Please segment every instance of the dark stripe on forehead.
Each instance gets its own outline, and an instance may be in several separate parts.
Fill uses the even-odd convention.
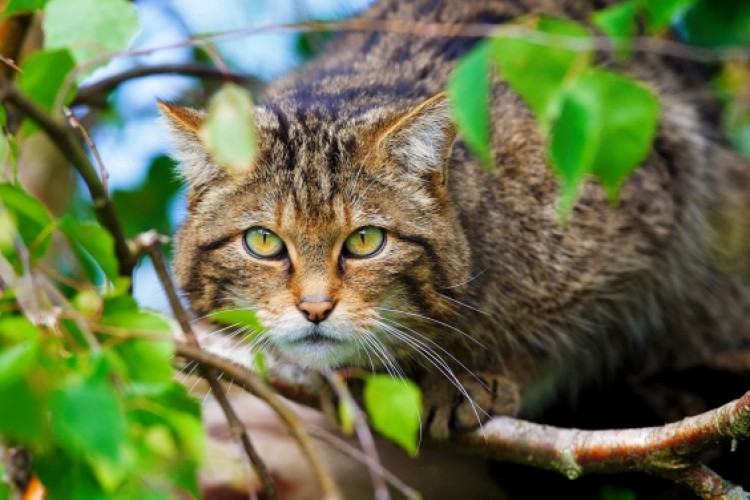
[[[335,175],[340,171],[341,154],[338,137],[333,136],[329,138],[329,149],[327,153],[328,167],[329,172],[332,174],[331,179],[332,184],[335,183]],[[333,188],[335,191],[336,187],[334,184]]]
[[[294,168],[295,160],[294,149],[290,143],[290,136],[289,132],[290,128],[290,122],[285,112],[276,104],[271,102],[265,105],[277,116],[279,124],[278,135],[278,139],[281,143],[284,157],[284,168],[290,170]]]

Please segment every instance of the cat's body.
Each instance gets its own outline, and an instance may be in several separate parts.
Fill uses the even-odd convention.
[[[747,262],[750,166],[703,132],[716,128],[704,118],[714,109],[694,73],[683,74],[655,56],[637,56],[623,69],[649,83],[661,96],[663,109],[659,134],[649,158],[624,185],[618,207],[610,206],[602,189],[592,182],[585,186],[567,225],[561,225],[556,208],[558,186],[546,162],[545,141],[525,103],[498,78],[493,82],[491,147],[498,172],[488,176],[455,133],[446,99],[441,95],[454,64],[477,40],[375,32],[341,35],[312,63],[270,87],[257,110],[260,152],[245,172],[229,174],[214,164],[196,138],[202,115],[176,106],[164,108],[178,137],[178,155],[190,187],[189,214],[177,238],[176,274],[195,311],[203,315],[214,309],[244,307],[256,309],[275,350],[296,363],[314,367],[353,365],[393,370],[396,363],[424,386],[429,426],[435,436],[476,423],[477,416],[470,404],[456,405],[453,375],[480,407],[492,412],[516,412],[520,405],[533,406],[561,388],[575,388],[598,374],[628,367],[646,370],[658,364],[687,365],[750,340],[750,282]],[[405,2],[388,0],[365,13],[365,18],[448,23],[497,23],[538,12],[586,20],[596,2],[420,0]],[[366,259],[341,253],[349,235],[365,226],[385,229],[386,245]],[[283,240],[286,252],[268,260],[251,255],[242,241],[247,230],[256,227],[266,228]]]

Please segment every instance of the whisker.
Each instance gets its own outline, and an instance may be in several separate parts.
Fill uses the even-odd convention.
[[[391,326],[407,330],[417,336],[423,341],[422,343],[426,342],[434,346],[446,355],[470,375],[478,382],[487,389],[491,389],[463,363],[447,350],[428,336],[394,320],[386,318],[381,318],[381,320],[374,320],[381,324],[384,322],[390,322]],[[402,329],[401,333],[406,334]],[[412,339],[416,341],[418,339]]]
[[[479,407],[444,360],[428,346],[398,329],[391,326],[385,323],[375,320],[375,322],[381,326],[385,332],[390,334],[411,347],[418,352],[443,375],[447,378],[469,403],[476,417],[480,427],[482,427],[482,421],[479,415],[480,413],[486,416],[489,416],[483,408]],[[469,371],[473,376],[473,373]]]
[[[391,369],[389,373],[392,377],[402,379],[406,378],[404,373],[393,354],[383,342],[372,332],[365,330],[364,333],[366,338],[370,339],[374,348],[379,351],[388,363]]]
[[[484,315],[489,317],[490,315],[481,310],[476,307],[472,306],[468,304],[446,295],[436,291],[437,294],[446,299],[457,304]]]
[[[480,276],[490,268],[484,268],[475,275],[460,283],[440,288],[442,290],[444,290],[456,288],[466,285]]]
[[[477,340],[461,330],[453,326],[436,319],[423,315],[416,313],[405,311],[392,309],[381,307],[376,307],[373,309],[416,317],[430,321],[450,329],[462,335],[471,341],[478,345],[484,349],[487,349],[487,347]]]

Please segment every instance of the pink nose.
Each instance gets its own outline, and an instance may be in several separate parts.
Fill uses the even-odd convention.
[[[333,309],[335,304],[330,297],[314,298],[310,298],[302,297],[298,305],[298,309],[301,311],[308,321],[315,323],[319,323],[325,320],[329,316]]]

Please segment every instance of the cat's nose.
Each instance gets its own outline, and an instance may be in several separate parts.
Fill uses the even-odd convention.
[[[320,323],[328,317],[334,308],[335,303],[331,297],[312,298],[302,297],[298,304],[298,309],[301,311],[308,321],[315,323]]]

